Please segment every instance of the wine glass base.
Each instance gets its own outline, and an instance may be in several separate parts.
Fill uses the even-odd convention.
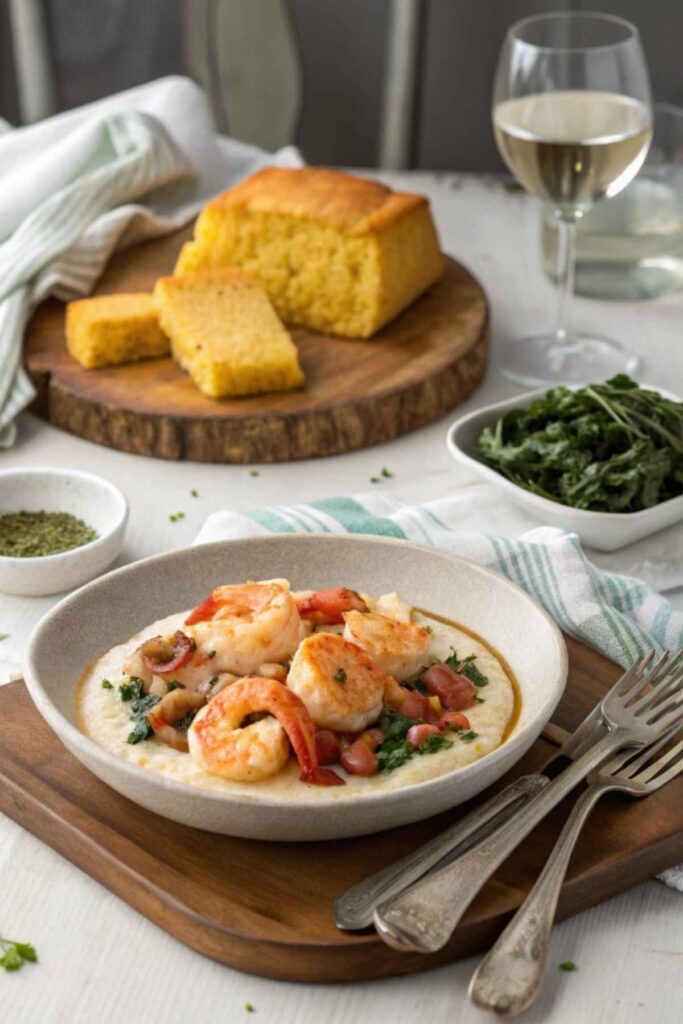
[[[537,386],[565,384],[579,384],[598,383],[618,373],[633,374],[639,364],[638,357],[614,341],[594,335],[578,333],[566,342],[559,342],[555,335],[542,335],[522,339],[506,344],[499,357],[499,369],[506,378],[518,384]]]

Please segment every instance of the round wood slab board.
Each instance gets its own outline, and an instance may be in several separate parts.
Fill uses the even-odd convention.
[[[63,304],[51,299],[39,308],[28,326],[25,344],[26,367],[39,392],[34,410],[54,425],[89,440],[132,453],[164,458],[223,463],[273,462],[330,455],[384,442],[439,418],[471,393],[485,374],[488,343],[488,311],[485,293],[473,276],[457,262],[446,257],[444,278],[371,340],[342,340],[297,328],[292,331],[307,379],[306,390],[216,401],[204,397],[170,358],[89,371],[81,368],[65,351]],[[191,227],[164,238],[130,248],[112,258],[95,293],[150,291],[158,277],[171,273],[180,246],[191,234]]]

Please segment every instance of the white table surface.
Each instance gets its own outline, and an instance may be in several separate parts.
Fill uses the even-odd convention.
[[[8,1024],[120,1024],[262,1020],[274,1024],[306,1024],[427,1020],[432,1024],[491,1020],[470,1005],[465,993],[476,959],[399,979],[328,986],[274,982],[242,974],[212,962],[182,946],[10,820],[0,815],[0,934],[36,944],[41,962],[12,975],[0,972],[0,1019]],[[62,433],[26,413],[21,417],[18,444],[0,455],[0,468],[55,464],[98,472],[122,488],[131,504],[131,519],[121,563],[189,544],[208,513],[224,507],[243,509],[261,504],[301,501],[370,489],[369,478],[386,465],[396,476],[388,485],[399,497],[412,501],[442,496],[474,482],[469,473],[451,463],[443,439],[451,417],[379,448],[323,460],[260,467],[258,477],[250,477],[249,468],[156,461],[104,449]],[[524,1020],[556,1024],[654,1022],[669,1024],[683,1020],[683,897],[654,880],[556,927],[547,980],[538,1003]],[[462,407],[463,411],[516,392],[495,372],[497,349],[512,338],[545,327],[553,313],[553,292],[540,269],[538,206],[524,195],[507,191],[494,178],[418,173],[382,175],[388,183],[430,196],[445,250],[466,262],[486,286],[492,305],[493,339],[492,364],[483,387]],[[617,337],[640,353],[644,362],[639,378],[680,392],[683,388],[682,295],[641,303],[614,303],[576,300],[576,320]],[[1,659],[19,653],[32,627],[56,599],[25,599],[0,596]],[[658,556],[682,551],[683,525],[663,535]],[[574,960],[580,969],[568,975],[556,968],[561,961]],[[168,512],[185,511],[185,519],[169,523]],[[671,600],[683,609],[683,594],[675,592]]]

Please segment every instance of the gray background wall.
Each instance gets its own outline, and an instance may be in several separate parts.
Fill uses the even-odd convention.
[[[501,169],[489,127],[490,88],[497,55],[507,25],[528,14],[571,8],[599,9],[627,17],[639,25],[648,57],[655,98],[683,105],[683,64],[681,55],[683,32],[683,0],[597,0],[592,3],[545,0],[425,0],[426,18],[415,166],[432,169],[485,170]],[[377,163],[386,35],[392,0],[287,0],[301,60],[303,100],[295,139],[310,162],[370,167]],[[169,73],[189,71],[186,18],[204,10],[204,5],[194,0],[44,0],[57,81],[56,108],[64,109]],[[0,114],[17,123],[19,115],[12,69],[7,0],[0,0]],[[236,6],[269,2],[265,0],[218,0]],[[263,59],[263,53],[253,53],[253,60]]]

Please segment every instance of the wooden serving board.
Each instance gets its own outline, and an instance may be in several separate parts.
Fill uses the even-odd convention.
[[[332,902],[346,888],[430,838],[469,810],[466,806],[413,825],[367,837],[322,843],[294,844],[260,842],[220,836],[181,826],[144,811],[100,782],[67,752],[34,708],[22,682],[0,687],[0,810],[28,829],[176,938],[196,950],[230,966],[262,976],[299,981],[344,981],[396,975],[415,971],[486,949],[529,890],[552,846],[570,805],[559,806],[531,835],[479,894],[446,949],[432,956],[398,952],[385,946],[374,933],[340,933],[332,923]],[[570,865],[559,908],[560,917],[583,910],[683,860],[683,778],[642,801],[613,795],[603,798],[584,829]],[[620,669],[579,643],[569,640],[570,682],[553,722],[572,730],[617,677]],[[498,786],[540,765],[555,748],[542,738]]]
[[[488,307],[482,287],[464,267],[447,257],[443,279],[371,340],[343,340],[297,328],[292,331],[308,383],[303,391],[218,400],[206,399],[170,358],[86,371],[67,354],[64,335],[64,305],[52,299],[37,310],[26,331],[25,364],[38,392],[34,410],[54,425],[84,438],[128,452],[165,458],[224,463],[272,462],[331,455],[384,442],[439,418],[469,395],[485,375],[488,344]],[[130,248],[114,257],[99,282],[95,293],[150,291],[158,277],[171,273],[181,244],[191,235],[191,227],[164,238]]]

